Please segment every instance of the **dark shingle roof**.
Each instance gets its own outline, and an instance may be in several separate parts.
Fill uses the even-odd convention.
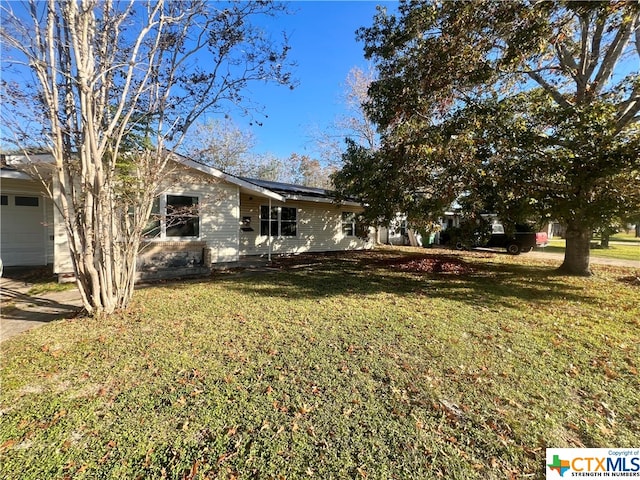
[[[300,196],[329,199],[333,199],[334,195],[332,191],[324,189],[271,181],[243,177],[239,177],[243,180],[274,192],[286,197],[293,197]]]

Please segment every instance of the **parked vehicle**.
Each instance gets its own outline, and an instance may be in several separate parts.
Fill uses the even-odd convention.
[[[495,215],[483,215],[471,221],[461,222],[459,226],[445,229],[440,235],[440,244],[451,245],[458,249],[485,248],[505,248],[509,254],[515,255],[532,251],[535,246],[541,247],[548,244],[548,236],[546,232],[535,232],[529,225],[517,224],[507,230]]]
[[[526,225],[521,225],[517,224],[513,233],[506,233],[504,227],[501,223],[493,223],[491,235],[488,242],[485,246],[495,248],[505,248],[509,254],[515,255],[532,251],[534,247],[547,245],[548,241],[548,236],[546,232],[536,232]]]

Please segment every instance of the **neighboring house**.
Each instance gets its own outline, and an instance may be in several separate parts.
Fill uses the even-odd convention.
[[[406,214],[397,213],[395,219],[391,220],[387,226],[381,226],[378,228],[377,239],[378,243],[400,246],[405,246],[410,245],[408,222]]]
[[[139,257],[139,273],[141,277],[181,275],[195,272],[198,268],[207,269],[217,264],[237,262],[244,256],[257,255],[265,256],[311,252],[350,250],[372,248],[373,242],[357,237],[356,217],[364,208],[358,203],[350,200],[336,205],[329,191],[287,184],[237,177],[186,158],[176,157],[153,207],[157,220],[150,230],[153,234],[144,240]],[[38,180],[34,180],[18,170],[23,157],[3,157],[0,188],[1,196],[1,236],[0,253],[4,266],[41,265],[53,264],[54,273],[64,276],[73,272],[65,231],[60,214]],[[186,207],[195,213],[175,224],[167,221],[172,208]],[[46,165],[51,162],[51,156],[41,156],[38,160],[44,167],[39,171],[46,171]],[[53,199],[59,194],[52,182]]]

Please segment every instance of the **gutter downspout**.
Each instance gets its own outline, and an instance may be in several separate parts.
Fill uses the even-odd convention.
[[[272,205],[272,201],[270,197],[269,200],[268,224],[269,226],[268,229],[268,261],[271,262],[272,244],[271,245],[272,239],[272,222],[271,215]]]

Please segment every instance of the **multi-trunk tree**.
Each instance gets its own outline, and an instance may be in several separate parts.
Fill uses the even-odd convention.
[[[345,168],[336,181],[343,192],[362,195],[377,216],[403,210],[420,220],[439,215],[444,205],[461,198],[481,208],[490,209],[513,222],[528,217],[555,219],[566,225],[567,249],[561,270],[570,274],[589,275],[589,247],[592,231],[638,208],[640,81],[638,75],[640,52],[640,4],[630,1],[580,2],[452,2],[400,1],[397,14],[391,15],[380,9],[372,27],[360,29],[359,36],[365,43],[365,56],[375,61],[379,78],[371,84],[366,110],[383,134],[382,149],[375,153],[352,144],[345,156]]]
[[[245,87],[252,81],[270,81],[292,85],[286,57],[289,49],[285,38],[275,43],[255,20],[282,13],[285,7],[268,1],[251,2],[159,1],[69,0],[64,2],[31,0],[22,4],[2,1],[3,99],[2,119],[20,146],[33,146],[34,134],[42,136],[53,157],[52,182],[42,166],[34,165],[30,172],[41,177],[46,187],[61,193],[53,199],[63,217],[78,285],[86,310],[97,315],[126,307],[132,295],[140,239],[150,217],[153,199],[165,175],[173,150],[178,147],[192,124],[205,113],[225,113],[235,107],[246,107]],[[27,111],[34,114],[17,122]]]

